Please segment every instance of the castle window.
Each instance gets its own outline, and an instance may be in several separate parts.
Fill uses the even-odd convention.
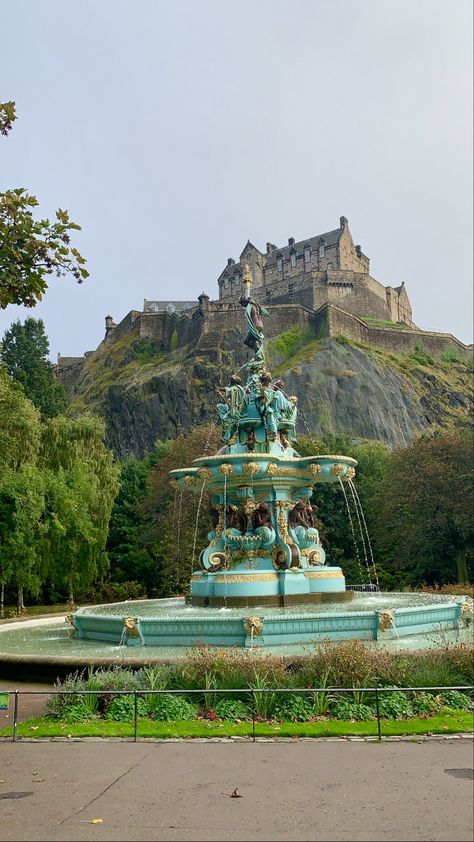
[[[291,267],[293,267],[293,269],[296,265],[296,253],[293,251],[291,251],[290,258]]]
[[[235,284],[239,284],[240,282],[240,275],[236,274],[233,279],[233,280]]]
[[[311,250],[309,246],[306,246],[304,250],[304,259],[305,263],[309,263],[311,255]]]
[[[277,255],[277,271],[281,272],[283,268],[283,260],[281,255]]]
[[[334,269],[333,268],[333,264],[334,263],[330,262],[327,264],[327,268],[330,270]]]
[[[324,258],[325,256],[325,245],[324,243],[320,243],[319,248],[319,256],[320,258]]]
[[[289,283],[288,286],[288,294],[291,295],[293,293],[294,289],[294,285],[293,283]]]
[[[266,299],[268,302],[271,298],[271,294],[272,294],[270,289],[266,289]]]
[[[229,280],[227,276],[224,281],[224,287],[227,289],[229,286]]]

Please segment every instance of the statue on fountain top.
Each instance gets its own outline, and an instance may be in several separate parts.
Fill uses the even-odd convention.
[[[243,282],[244,292],[239,302],[245,309],[248,332],[244,342],[246,346],[255,351],[255,358],[264,359],[264,354],[263,341],[264,337],[262,316],[268,316],[269,314],[267,310],[251,298],[250,293],[250,289],[252,280],[248,265],[246,265],[243,274]]]
[[[218,403],[216,407],[218,415],[222,425],[221,439],[227,444],[234,439],[238,429],[238,423],[245,410],[247,402],[247,395],[245,390],[241,384],[241,379],[238,375],[234,374],[231,378],[230,386],[216,389],[218,394],[226,399],[227,403]]]

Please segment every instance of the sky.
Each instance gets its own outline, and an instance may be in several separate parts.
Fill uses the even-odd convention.
[[[104,317],[110,313],[117,323],[132,309],[142,309],[144,298],[195,300],[202,291],[217,299],[217,279],[230,255],[237,260],[248,238],[264,252],[267,240],[282,246],[338,227],[340,215],[346,216],[354,239],[371,259],[371,275],[385,285],[406,284],[417,326],[451,333],[466,343],[472,341],[472,0],[146,0],[81,0],[80,4],[58,0],[3,0],[1,6],[0,101],[16,100],[18,119],[8,138],[0,138],[0,190],[22,186],[38,197],[41,216],[52,216],[57,207],[66,208],[82,228],[72,241],[87,259],[90,278],[80,287],[72,278],[53,278],[42,302],[32,310],[11,306],[0,312],[0,336],[15,319],[43,318],[52,355],[76,356],[96,348],[104,334]]]

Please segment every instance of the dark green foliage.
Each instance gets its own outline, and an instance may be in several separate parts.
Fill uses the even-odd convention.
[[[432,356],[426,351],[421,343],[416,342],[414,346],[414,350],[409,356],[413,361],[421,365],[426,366],[430,366],[434,364],[434,360]]]
[[[48,360],[49,348],[49,342],[44,330],[43,321],[31,318],[27,318],[23,324],[19,321],[14,322],[9,330],[5,331],[1,344],[0,357],[13,380],[21,385],[26,395],[40,411],[43,418],[50,418],[62,413],[68,404],[65,388],[57,381],[52,363]]]
[[[374,710],[368,705],[351,701],[347,699],[338,699],[333,706],[332,713],[335,719],[346,720],[369,720],[375,718]]]
[[[274,706],[274,718],[282,720],[296,722],[308,721],[315,716],[314,705],[310,694],[277,694],[277,699]]]
[[[430,715],[441,708],[439,698],[431,693],[425,691],[421,691],[417,693],[414,693],[412,701],[412,707],[415,715]]]
[[[473,701],[467,694],[460,691],[452,690],[443,692],[440,695],[440,699],[445,706],[453,709],[462,710],[473,710]]]
[[[216,717],[225,720],[248,720],[252,718],[251,708],[243,702],[237,699],[222,699],[214,705],[213,711]]]
[[[451,582],[456,578],[459,583],[467,583],[470,577],[474,543],[474,521],[472,517],[474,462],[473,438],[471,431],[462,430],[418,439],[409,447],[393,452],[390,461],[390,482],[381,487],[374,513],[374,534],[383,555],[385,569],[415,586],[419,581],[431,584]]]
[[[118,721],[129,721],[134,719],[135,701],[133,695],[119,695],[114,698],[108,706],[104,715],[106,719]],[[137,696],[137,716],[146,716],[148,711],[146,698]]]
[[[76,249],[70,245],[70,233],[75,230],[80,230],[80,226],[70,220],[67,210],[57,209],[54,222],[44,218],[34,220],[33,209],[38,206],[38,199],[23,188],[17,188],[0,193],[0,308],[4,309],[10,304],[21,304],[32,308],[41,299],[48,286],[47,279],[52,274],[59,276],[70,273],[80,284],[89,274],[84,265],[86,261]],[[16,118],[14,101],[0,103],[0,135],[7,136]]]
[[[152,707],[150,711],[150,716],[156,720],[167,721],[185,721],[195,719],[198,713],[198,707],[190,702],[184,697],[177,695],[171,695],[161,694],[153,697]]]
[[[155,539],[149,537],[148,526],[149,521],[142,505],[148,491],[148,479],[151,470],[168,451],[170,444],[160,444],[153,453],[147,455],[141,460],[132,458],[122,464],[120,475],[120,490],[114,502],[110,520],[107,542],[107,551],[111,565],[111,578],[114,583],[136,582],[149,596],[154,594],[157,587],[157,564]]]
[[[142,363],[146,363],[160,355],[159,344],[154,340],[150,338],[143,338],[134,344],[134,353],[136,358]]]
[[[408,717],[413,715],[413,708],[406,693],[396,691],[384,694],[382,692],[379,697],[379,712],[381,717],[389,719],[399,719]]]
[[[460,357],[457,352],[450,348],[446,348],[441,352],[440,358],[443,362],[450,363],[460,363]]]

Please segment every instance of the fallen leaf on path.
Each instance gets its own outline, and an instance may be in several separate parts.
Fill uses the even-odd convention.
[[[46,780],[43,778],[35,778],[31,781],[34,783],[44,782]]]
[[[242,795],[238,794],[238,790],[236,787],[233,792],[232,792],[230,797],[233,798],[239,798],[243,797]]]
[[[81,823],[87,823],[96,824],[103,823],[103,819],[101,818],[93,818],[95,819],[87,820],[81,820],[80,824]]]

